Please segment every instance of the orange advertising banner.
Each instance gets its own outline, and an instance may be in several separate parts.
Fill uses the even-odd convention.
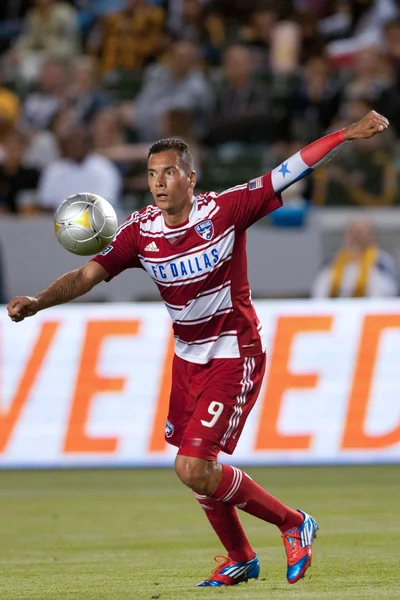
[[[170,321],[164,307],[158,304],[68,305],[48,310],[19,324],[9,321],[3,309],[0,321],[0,467],[114,466],[129,465],[172,465],[176,450],[165,442],[164,429],[169,400],[174,343]],[[400,462],[400,301],[263,301],[255,304],[263,326],[267,349],[267,372],[258,401],[249,418],[233,458],[224,457],[238,464],[301,464],[324,463]]]

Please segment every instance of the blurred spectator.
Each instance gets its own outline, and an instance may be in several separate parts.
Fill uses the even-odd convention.
[[[157,57],[163,45],[163,29],[165,18],[165,12],[161,7],[150,4],[145,0],[126,0],[126,7],[119,12],[108,13],[103,16],[94,27],[88,41],[88,52],[95,55],[99,58],[100,70],[102,74],[117,70],[140,70]]]
[[[383,29],[384,25],[387,21],[396,17],[400,12],[398,4],[396,0],[351,0],[350,5],[352,20],[352,26],[355,36],[362,46],[369,45],[377,45],[382,47],[383,37]]]
[[[2,145],[2,158],[0,164],[0,213],[26,213],[32,211],[36,202],[35,195],[40,173],[37,169],[24,166],[23,161],[26,145],[26,137],[22,134],[13,130],[6,137]]]
[[[34,7],[29,10],[26,16],[24,31],[18,38],[8,57],[8,63],[17,70],[17,79],[21,79],[23,83],[30,84],[37,80],[43,63],[50,58],[67,61],[79,54],[80,47],[77,12],[70,4],[56,0],[35,0]]]
[[[112,205],[117,206],[121,189],[121,177],[116,167],[105,157],[92,153],[91,139],[88,130],[82,125],[77,125],[66,131],[62,140],[62,157],[44,168],[40,181],[38,191],[38,203],[41,210],[54,211],[63,200],[70,195],[81,192],[89,192],[96,193],[106,198]]]
[[[3,0],[0,4],[0,27],[2,36],[7,37],[7,33],[14,37],[20,33],[22,21],[32,4],[32,0],[18,0],[18,3],[13,0]]]
[[[240,41],[248,46],[252,50],[255,69],[261,71],[267,72],[270,67],[270,60],[271,40],[275,24],[277,20],[277,14],[276,7],[272,4],[261,4],[251,11],[248,23],[242,30]]]
[[[97,113],[91,123],[91,128],[93,148],[95,152],[104,150],[125,144],[125,131],[119,117],[118,109],[115,107],[107,107]]]
[[[351,36],[356,22],[361,14],[352,10],[352,4],[351,0],[335,0],[330,15],[319,20],[318,25],[318,31],[325,41],[331,41],[337,39],[345,38]]]
[[[329,55],[334,62],[339,65],[351,65],[356,52],[366,47],[377,46],[383,48],[383,28],[385,23],[399,15],[400,10],[396,0],[341,0],[336,3],[336,15],[341,23],[341,30],[338,37],[342,39],[337,39],[327,45],[327,50]],[[324,33],[324,25],[322,21],[320,29]]]
[[[39,80],[38,90],[28,94],[23,103],[22,109],[21,126],[32,132],[48,128],[53,118],[56,114],[67,102],[68,85],[68,71],[65,65],[59,61],[49,60],[43,64],[40,75]]]
[[[110,101],[105,92],[100,89],[97,77],[97,67],[95,59],[92,57],[83,55],[75,60],[72,70],[71,84],[70,82],[67,93],[68,101],[69,105],[73,107],[78,120],[85,122],[89,121],[102,109],[108,105]]]
[[[379,248],[376,244],[371,222],[365,219],[358,219],[350,224],[346,231],[343,246],[334,257],[325,264],[317,276],[312,288],[311,294],[313,298],[362,297],[392,297],[398,295],[398,280],[394,260],[391,255]]]
[[[384,29],[385,47],[389,58],[396,66],[400,61],[400,18],[396,18],[387,22],[385,25]]]
[[[17,95],[6,87],[3,87],[1,79],[0,80],[0,143],[13,127],[20,113],[20,101]]]
[[[129,103],[123,106],[121,111],[125,124],[136,132],[139,140],[152,142],[162,137],[163,116],[168,110],[177,109],[187,111],[193,120],[196,139],[201,139],[208,130],[210,116],[213,104],[212,90],[206,78],[199,68],[198,61],[198,47],[191,42],[180,40],[172,44],[166,64],[157,64],[149,66],[145,72],[143,86],[133,104]]]
[[[347,83],[345,87],[345,99],[350,98],[368,98],[372,102],[377,102],[385,91],[392,86],[392,74],[388,60],[380,49],[375,46],[370,46],[358,51],[355,55],[351,78]]]
[[[236,38],[237,27],[228,24],[218,7],[219,4],[211,3],[205,4],[199,18],[200,24],[200,32],[199,41],[202,51],[202,58],[207,64],[215,66],[220,65],[223,51],[231,37]]]
[[[399,109],[400,103],[400,19],[396,19],[388,22],[384,28],[387,55],[393,70],[393,83],[385,90],[381,96],[377,107],[379,111],[383,112],[395,128],[397,136],[400,136],[400,113]]]
[[[292,3],[287,3],[288,5],[292,4],[292,10],[295,9],[297,13],[310,12],[314,12],[319,18],[323,18],[327,13],[329,8],[332,3],[330,0],[293,0]]]
[[[251,51],[243,45],[235,45],[226,50],[223,61],[223,78],[216,95],[217,99],[210,131],[209,141],[217,145],[233,141],[247,143],[251,143],[263,141],[272,141],[276,135],[276,125],[271,117],[272,104],[268,89],[265,84],[255,78]]]
[[[24,163],[40,170],[61,156],[61,152],[60,147],[63,139],[68,133],[73,126],[78,124],[77,116],[73,108],[67,106],[63,106],[53,117],[47,129],[30,132],[29,137],[29,142],[24,157]]]
[[[277,76],[282,76],[285,80],[288,75],[292,75],[296,73],[300,61],[301,39],[302,32],[299,24],[293,21],[288,20],[278,22],[274,27],[271,38],[270,67],[273,74]]]
[[[202,174],[202,157],[201,146],[195,138],[193,123],[190,113],[184,110],[175,110],[173,109],[164,114],[163,123],[163,137],[176,137],[186,142],[190,146],[197,178],[198,182],[201,178]]]
[[[202,6],[205,2],[201,0],[176,0],[172,3],[168,12],[167,29],[168,33],[176,38],[187,39],[197,42],[199,42],[200,25],[200,18]]]
[[[315,204],[339,205],[390,206],[398,199],[399,190],[394,155],[394,144],[392,132],[389,130],[383,134],[367,140],[357,140],[349,144],[336,155],[334,160],[319,168],[313,175],[314,188],[313,193],[313,200]],[[349,123],[356,121],[372,107],[363,99],[347,101],[344,121],[336,121],[332,128],[337,129]]]
[[[301,42],[299,62],[304,63],[312,56],[322,53],[324,45],[324,38],[320,35],[318,27],[318,18],[316,13],[312,12],[305,12],[298,15],[296,19],[297,22],[300,27],[301,34]]]
[[[342,87],[324,55],[316,55],[308,59],[305,65],[299,86],[293,96],[293,110],[294,132],[297,137],[305,141],[312,141],[322,136],[331,123],[338,111],[342,95]]]
[[[199,44],[201,58],[206,64],[213,65],[219,65],[221,59],[222,51],[227,42],[229,32],[234,35],[232,26],[228,28],[228,24],[227,20],[222,13],[217,2],[210,2],[207,0],[175,0],[171,5],[168,12],[167,31],[168,35],[175,39],[185,39]]]

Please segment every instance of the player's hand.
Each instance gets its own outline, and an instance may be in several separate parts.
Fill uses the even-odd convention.
[[[39,308],[39,302],[36,298],[27,296],[20,297],[16,297],[11,300],[7,306],[8,315],[12,321],[17,322],[23,321],[25,317],[29,317],[34,315],[38,312]]]
[[[378,133],[381,133],[387,129],[389,125],[389,121],[383,116],[373,110],[368,113],[360,120],[344,129],[344,136],[346,140],[365,139],[369,138]]]

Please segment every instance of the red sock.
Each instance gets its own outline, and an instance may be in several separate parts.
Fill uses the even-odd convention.
[[[303,516],[299,512],[288,507],[267,492],[257,484],[244,472],[234,467],[223,465],[223,471],[222,478],[215,492],[209,496],[221,502],[236,506],[244,511],[270,523],[277,525],[281,532],[284,532],[291,528],[300,526],[303,522]]]
[[[245,534],[236,510],[234,506],[227,504],[206,496],[202,496],[195,493],[196,498],[203,509],[210,523],[226,550],[230,559],[235,561],[246,562],[253,559],[255,554]]]

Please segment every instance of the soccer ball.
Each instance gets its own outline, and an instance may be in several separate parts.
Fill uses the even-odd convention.
[[[57,209],[54,218],[54,229],[58,241],[67,251],[83,256],[88,256],[96,254],[106,247],[114,238],[117,228],[117,215],[109,202],[100,196],[92,193],[79,193],[68,197]]]

